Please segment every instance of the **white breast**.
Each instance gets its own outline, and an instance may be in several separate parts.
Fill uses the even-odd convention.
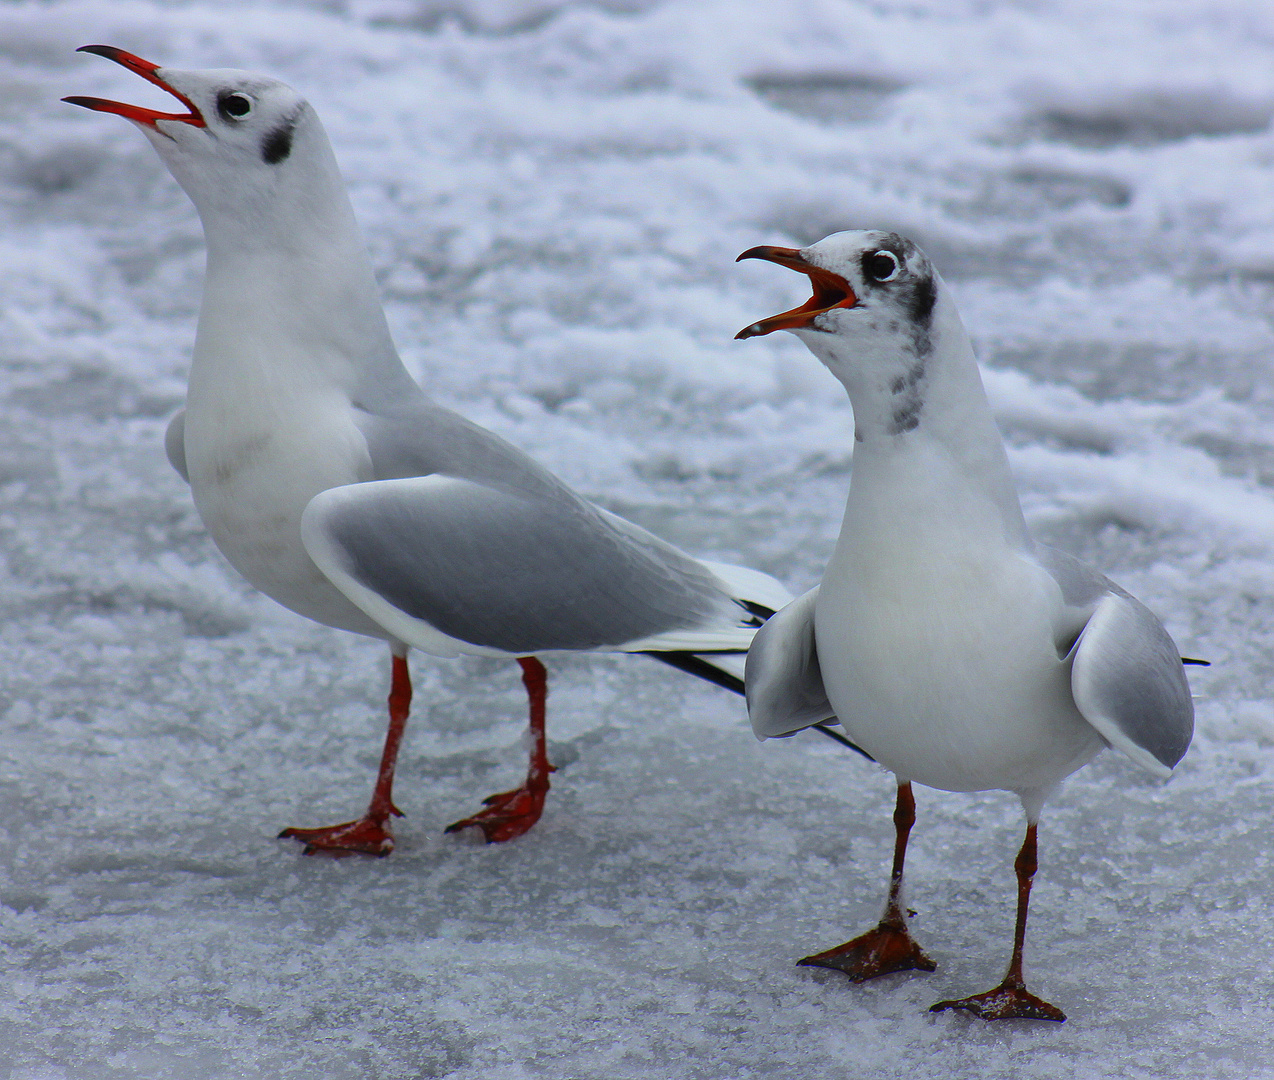
[[[841,539],[822,582],[815,613],[817,645],[828,698],[852,739],[902,777],[947,790],[1048,789],[1088,760],[1103,746],[1100,738],[1074,707],[1068,662],[1058,655],[1055,629],[1061,594],[1050,576],[1006,539],[1000,516],[936,457],[886,463],[906,475],[855,477]]]
[[[186,415],[185,442],[189,479],[197,510],[221,552],[251,584],[295,612],[328,625],[380,637],[389,636],[333,586],[307,555],[301,542],[300,519],[305,506],[319,491],[372,478],[370,459],[363,437],[353,423],[348,400],[328,387],[308,392],[299,386],[283,391],[255,380],[220,380],[202,386],[193,371]]]

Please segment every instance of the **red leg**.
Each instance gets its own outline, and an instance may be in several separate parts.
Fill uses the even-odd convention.
[[[1037,824],[1030,823],[1015,863],[1018,882],[1018,901],[1014,943],[1010,965],[1002,983],[990,991],[963,999],[942,1001],[931,1007],[932,1012],[955,1008],[965,1009],[985,1020],[1004,1019],[1034,1019],[1060,1022],[1065,1020],[1064,1012],[1025,990],[1022,968],[1024,939],[1031,886],[1037,867]]]
[[[842,971],[854,982],[861,982],[881,975],[908,970],[934,971],[937,967],[910,935],[901,903],[903,869],[908,838],[915,819],[915,805],[910,782],[899,783],[895,813],[896,843],[887,905],[879,925],[874,929],[841,945],[798,961],[799,965],[824,967]]]
[[[485,810],[449,825],[445,831],[451,833],[473,826],[482,829],[487,842],[502,842],[521,836],[532,828],[541,816],[546,794],[550,788],[549,774],[556,771],[547,758],[545,725],[547,688],[547,671],[536,657],[518,658],[529,701],[529,731],[531,738],[530,760],[526,781],[521,787],[488,797],[484,800]]]
[[[391,691],[388,700],[389,723],[380,766],[372,798],[366,813],[361,819],[328,827],[306,829],[288,828],[279,833],[279,838],[294,838],[306,844],[304,855],[323,853],[339,856],[352,853],[386,856],[393,850],[394,842],[388,826],[390,816],[404,816],[392,802],[392,790],[396,761],[409,712],[412,695],[411,681],[405,656],[395,654],[392,659]]]

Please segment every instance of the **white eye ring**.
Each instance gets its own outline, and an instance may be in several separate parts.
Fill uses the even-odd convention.
[[[896,254],[886,249],[881,249],[868,254],[863,257],[863,270],[867,277],[876,282],[884,283],[895,279],[900,271],[900,264]],[[880,264],[887,263],[887,268]]]

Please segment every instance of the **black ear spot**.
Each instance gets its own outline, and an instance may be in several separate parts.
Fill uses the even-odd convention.
[[[287,158],[292,151],[293,135],[293,125],[289,123],[276,128],[268,134],[262,142],[261,151],[263,160],[269,164],[278,164]]]
[[[909,313],[912,320],[917,324],[926,325],[930,322],[936,299],[936,286],[931,275],[926,275],[917,281],[909,303]]]

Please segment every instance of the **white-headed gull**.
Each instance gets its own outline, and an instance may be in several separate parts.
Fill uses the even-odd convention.
[[[851,739],[897,775],[896,846],[887,907],[877,929],[801,962],[844,970],[855,982],[893,971],[935,968],[908,932],[901,902],[903,859],[914,816],[912,781],[948,791],[1007,790],[1020,796],[1027,820],[1026,837],[1017,858],[1018,904],[1013,955],[1003,984],[986,993],[936,1004],[932,1009],[964,1008],[984,1018],[1065,1019],[1061,1011],[1026,991],[1022,973],[1022,949],[1042,804],[1059,783],[1109,744],[1156,777],[1166,777],[1185,753],[1193,733],[1193,707],[1179,652],[1159,620],[1128,593],[1076,559],[1031,541],[969,341],[949,292],[921,250],[898,234],[845,231],[801,250],[758,246],[739,257],[769,260],[810,276],[814,294],[805,305],[746,327],[740,339],[790,329],[831,370],[850,394],[856,427],[852,478],[840,537],[820,585],[782,610],[757,634],[746,663],[746,694],[756,736],[778,737],[837,716]]]
[[[184,111],[167,113],[97,98],[71,97],[69,103],[124,116],[141,129],[197,208],[206,235],[207,269],[185,407],[167,430],[167,455],[189,483],[199,514],[222,553],[250,583],[288,608],[320,623],[386,640],[393,655],[388,734],[373,797],[362,819],[326,828],[284,830],[313,851],[389,853],[394,766],[412,694],[405,653],[410,645],[444,658],[465,654],[517,658],[528,694],[532,743],[526,784],[486,800],[488,808],[452,827],[480,826],[489,842],[520,836],[538,820],[550,781],[544,731],[546,672],[534,654],[555,649],[642,652],[741,692],[742,657],[758,625],[791,597],[777,581],[754,570],[697,561],[648,532],[584,500],[527,455],[494,434],[431,402],[406,372],[391,340],[371,269],[333,151],[315,110],[292,89],[273,79],[237,70],[186,71],[164,68],[110,46],[85,46],[175,95]]]

